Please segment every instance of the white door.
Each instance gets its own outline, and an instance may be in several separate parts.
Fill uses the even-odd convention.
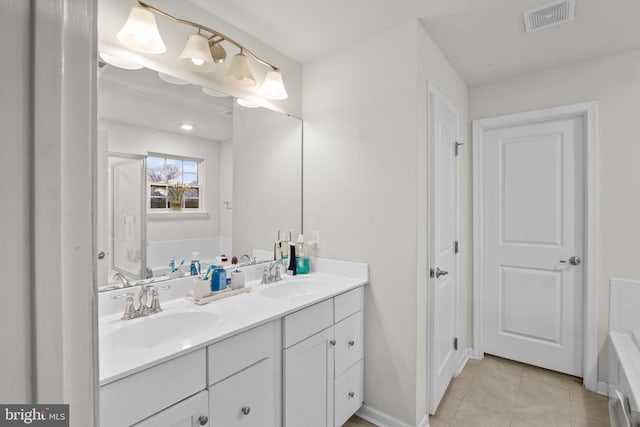
[[[429,92],[430,112],[430,267],[434,275],[430,280],[430,334],[429,381],[430,385],[429,402],[430,413],[434,414],[456,370],[457,365],[454,347],[454,339],[456,331],[456,298],[457,276],[456,267],[457,213],[457,162],[455,153],[457,140],[457,111],[437,93]]]
[[[483,256],[484,316],[484,352],[582,377],[583,349],[583,279],[582,266],[569,263],[583,256],[584,215],[583,148],[583,117],[576,117],[512,126],[485,131],[482,152],[484,174],[482,188],[483,196],[482,220],[484,232]]]

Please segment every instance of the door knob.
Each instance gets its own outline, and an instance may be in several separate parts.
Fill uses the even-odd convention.
[[[329,341],[329,343],[331,346],[335,346],[336,344],[336,340],[333,340],[333,339]]]
[[[447,272],[449,271],[441,270],[438,266],[435,270],[433,269],[430,270],[430,276],[432,277],[439,278],[442,276],[450,274]]]
[[[582,262],[580,257],[578,256],[571,256],[568,261],[566,260],[561,260],[560,263],[568,263],[574,266],[580,265],[581,263]]]
[[[100,260],[104,259],[106,255],[104,251],[100,251],[99,253],[98,251],[98,259]]]
[[[248,415],[249,414],[251,409],[249,408],[251,407],[245,406],[247,407],[242,407],[241,411],[244,415]]]
[[[206,416],[201,416],[198,418],[199,424],[203,426],[207,424],[208,422],[208,417]]]

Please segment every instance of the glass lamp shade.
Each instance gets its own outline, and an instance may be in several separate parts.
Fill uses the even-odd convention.
[[[198,33],[189,36],[188,40],[179,58],[185,67],[193,71],[202,72],[212,72],[216,70],[216,65],[212,57],[207,38]]]
[[[283,83],[282,74],[277,70],[270,70],[267,74],[263,83],[262,88],[262,94],[266,97],[270,99],[278,100],[282,100],[288,98],[288,95],[285,88]]]
[[[256,85],[256,81],[251,71],[248,58],[241,52],[234,56],[230,65],[225,75],[225,79],[232,85],[243,87],[251,87]]]
[[[125,46],[136,51],[149,54],[160,54],[166,52],[166,47],[162,39],[158,30],[154,14],[143,7],[136,6],[131,9],[130,14],[125,24],[117,35],[117,39]]]

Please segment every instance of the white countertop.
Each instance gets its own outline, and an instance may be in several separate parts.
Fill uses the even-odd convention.
[[[102,386],[168,360],[193,351],[296,311],[368,283],[368,264],[316,259],[312,263],[312,273],[292,277],[311,281],[307,289],[313,288],[312,293],[285,297],[268,296],[270,288],[286,286],[291,277],[285,277],[284,281],[260,286],[259,282],[250,282],[246,285],[252,288],[251,292],[238,295],[200,306],[180,297],[165,302],[160,292],[160,300],[163,312],[142,318],[124,321],[120,320],[122,311],[115,314],[107,313],[99,318],[100,352],[100,385]],[[151,348],[137,349],[119,348],[113,352],[105,350],[104,338],[123,328],[143,322],[152,322],[164,316],[170,316],[182,312],[205,312],[214,313],[218,319],[209,327],[198,326],[198,333],[186,339],[166,344],[154,344]],[[124,298],[116,302],[124,308]],[[101,299],[107,301],[108,294]],[[115,290],[111,295],[119,293]]]

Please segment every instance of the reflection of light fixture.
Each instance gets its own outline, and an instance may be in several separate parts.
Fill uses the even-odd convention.
[[[243,49],[241,49],[240,53],[236,54],[233,58],[231,63],[225,75],[225,79],[231,84],[242,87],[251,87],[256,85],[256,81],[251,71],[251,70],[248,58],[244,54]]]
[[[234,56],[225,76],[225,80],[234,85],[242,87],[256,86],[256,80],[251,71],[249,58],[269,68],[261,93],[266,97],[277,100],[286,99],[287,95],[279,68],[261,59],[240,43],[213,29],[195,22],[177,18],[163,11],[140,0],[134,0],[136,4],[131,10],[129,18],[117,36],[118,40],[126,46],[140,52],[152,54],[164,53],[166,48],[159,34],[155,19],[155,13],[171,21],[196,28],[198,32],[189,36],[187,44],[179,57],[189,70],[213,72],[215,68],[215,64],[224,62],[226,55],[226,50],[219,44],[223,42],[230,43],[241,51]],[[209,48],[205,50],[205,42]],[[201,32],[210,34],[205,36]]]
[[[246,108],[258,108],[259,106],[259,105],[252,102],[244,99],[238,98],[237,101],[238,104]]]
[[[187,85],[192,84],[188,81],[162,72],[158,72],[158,77],[162,80],[168,83],[176,85]]]
[[[186,44],[180,56],[180,59],[187,68],[194,71],[203,72],[213,72],[217,67],[212,57],[207,38],[199,33],[190,35]]]
[[[202,87],[202,91],[206,94],[213,97],[220,97],[218,98],[225,97],[230,96],[222,92],[218,91],[217,90],[205,87]]]
[[[135,70],[143,68],[143,66],[132,61],[122,58],[111,55],[103,52],[99,52],[99,55],[102,60],[111,65],[119,68],[131,70]]]
[[[263,95],[268,98],[278,100],[286,99],[288,95],[284,86],[282,77],[281,73],[277,70],[270,70],[267,74],[263,83],[262,90]]]
[[[180,126],[182,130],[189,131],[193,130],[194,126],[190,124],[186,123],[182,124],[180,125],[182,126]]]
[[[117,39],[123,44],[130,49],[144,53],[155,54],[165,53],[166,47],[159,33],[154,15],[151,10],[141,4],[132,8],[128,19],[120,31],[117,35]]]

